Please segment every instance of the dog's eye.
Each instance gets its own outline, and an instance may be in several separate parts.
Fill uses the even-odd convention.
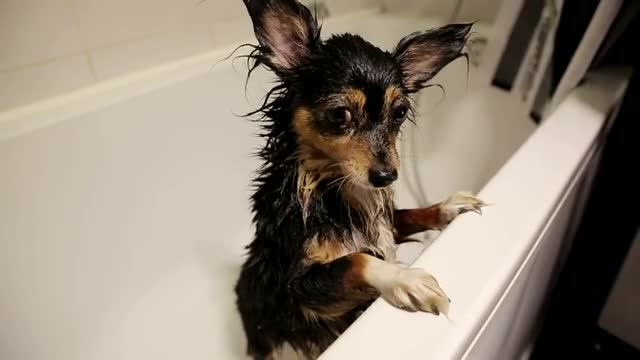
[[[345,107],[337,107],[327,113],[327,119],[331,124],[338,125],[343,125],[348,123],[351,121],[352,117],[351,113],[349,109]]]
[[[406,105],[399,105],[394,109],[393,116],[396,121],[400,121],[404,120],[407,115],[408,109]]]

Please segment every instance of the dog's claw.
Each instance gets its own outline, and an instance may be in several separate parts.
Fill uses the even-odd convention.
[[[482,208],[488,205],[485,202],[477,198],[469,192],[457,192],[451,196],[440,205],[441,213],[441,217],[444,224],[448,224],[459,215],[468,212],[473,212],[482,215]]]

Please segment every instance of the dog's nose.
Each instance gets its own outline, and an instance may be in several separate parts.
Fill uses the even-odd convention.
[[[375,187],[384,187],[389,185],[395,181],[398,177],[397,170],[390,166],[378,166],[380,167],[375,167],[369,170],[369,182]]]

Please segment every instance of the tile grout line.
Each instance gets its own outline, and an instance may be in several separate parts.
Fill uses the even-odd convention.
[[[89,46],[88,40],[84,39],[82,51],[76,51],[50,57],[11,67],[4,68],[0,68],[0,74],[4,74],[22,70],[33,67],[47,64],[66,58],[76,56],[85,56],[97,50],[102,50],[112,48],[139,41],[151,39],[158,36],[185,32],[184,27],[185,23],[180,26],[173,27],[158,31],[137,36],[127,39],[119,40],[108,42],[98,46]],[[76,12],[74,10],[74,20],[79,33],[82,33],[78,24],[78,17]],[[91,67],[94,64],[90,64]]]
[[[95,66],[91,54],[88,50],[85,50],[85,59],[89,67],[92,76],[94,80],[94,82],[98,82],[99,80]]]
[[[62,59],[83,55],[83,52],[70,52],[65,54],[61,55],[54,56],[24,64],[21,64],[17,66],[1,69],[0,70],[0,74],[6,74],[27,69],[30,68],[48,64],[58,61]]]
[[[80,35],[82,43],[82,50],[78,52],[76,51],[46,58],[12,67],[4,68],[0,68],[0,75],[6,74],[52,63],[60,60],[77,56],[82,56],[88,66],[92,79],[96,82],[101,81],[95,64],[93,52],[116,47],[135,42],[151,39],[165,35],[185,33],[185,24],[180,24],[180,26],[174,26],[155,32],[137,36],[132,38],[110,42],[97,46],[90,46],[86,37],[81,30],[79,15],[76,6],[76,0],[67,0],[65,1],[72,14],[75,27]],[[226,45],[216,41],[214,21],[213,20],[206,23],[208,34],[209,51],[217,48]],[[230,23],[239,19],[226,20]]]
[[[64,54],[50,57],[8,68],[0,69],[0,74],[4,74],[22,70],[29,68],[48,64],[66,58],[77,56],[83,56],[97,50],[102,50],[116,47],[124,45],[128,43],[151,39],[157,36],[179,33],[184,32],[177,28],[175,29],[169,29],[149,34],[142,35],[134,38],[107,43],[104,45],[93,47],[85,47],[81,52],[71,52]]]
[[[72,14],[75,27],[80,35],[82,43],[82,51],[71,52],[60,55],[50,57],[11,67],[4,68],[0,68],[0,74],[5,74],[47,64],[58,61],[65,58],[76,56],[84,56],[93,78],[97,81],[99,80],[92,53],[98,50],[102,50],[121,46],[129,43],[151,39],[155,37],[171,34],[177,34],[185,32],[185,26],[189,25],[186,23],[143,35],[135,36],[131,38],[109,42],[96,46],[91,46],[89,43],[85,33],[81,31],[80,20],[76,5],[76,0],[66,0],[65,2]],[[208,40],[211,50],[224,45],[216,41],[214,19],[207,21]],[[239,20],[241,18],[227,20],[221,22],[231,22]]]
[[[66,0],[65,2],[70,12],[74,22],[74,26],[81,40],[84,58],[85,62],[89,69],[92,78],[94,83],[98,81],[97,73],[88,49],[88,40],[84,31],[83,33],[80,23],[80,17],[77,8],[77,4],[75,0]]]

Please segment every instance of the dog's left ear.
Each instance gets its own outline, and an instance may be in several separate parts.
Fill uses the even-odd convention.
[[[253,23],[255,35],[260,45],[260,50],[263,55],[261,61],[278,74],[282,74],[295,67],[304,63],[310,54],[315,43],[319,38],[319,26],[309,9],[295,0],[243,0]]]
[[[473,24],[450,24],[442,27],[414,33],[407,36],[400,41],[393,52],[394,57],[401,67],[404,86],[411,92],[415,92],[423,88],[426,82],[432,78],[449,63],[463,55],[462,51],[466,43],[466,38]]]

